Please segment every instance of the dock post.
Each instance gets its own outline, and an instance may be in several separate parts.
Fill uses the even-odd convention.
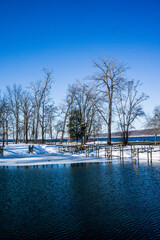
[[[122,148],[122,158],[124,161],[124,156],[123,145]]]
[[[107,158],[109,161],[109,146],[107,146]]]
[[[112,161],[112,146],[110,146],[110,158]]]
[[[152,164],[152,148],[151,146],[150,153],[150,161]]]
[[[149,164],[149,148],[147,146],[147,161]]]
[[[139,162],[139,148],[137,148],[137,154],[138,164]]]
[[[98,158],[99,156],[99,144],[98,146]]]

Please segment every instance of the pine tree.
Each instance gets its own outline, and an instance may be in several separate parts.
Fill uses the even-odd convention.
[[[79,138],[80,139],[82,143],[83,142],[83,138],[85,134],[85,124],[83,124],[82,119],[82,117],[80,111],[76,109],[72,109],[70,113],[69,121],[68,126],[68,132],[70,136],[70,140],[73,141],[71,140],[76,140],[78,142]]]

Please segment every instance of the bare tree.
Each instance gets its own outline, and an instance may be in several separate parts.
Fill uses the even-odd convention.
[[[33,101],[32,97],[30,93],[26,91],[22,91],[20,94],[20,107],[23,114],[23,137],[25,142],[28,143],[28,134],[29,124],[29,120],[33,112]]]
[[[0,95],[0,126],[2,137],[2,144],[4,147],[5,135],[5,103],[3,97],[2,99]]]
[[[63,126],[62,128],[61,137],[61,141],[60,141],[62,144],[63,140],[65,131],[67,119],[69,115],[70,110],[75,98],[76,90],[76,86],[74,83],[73,85],[69,85],[68,90],[67,96],[65,100],[65,103],[61,109],[62,110],[61,113],[64,114]]]
[[[14,84],[12,90],[8,85],[7,88],[7,93],[6,95],[7,103],[10,108],[15,120],[16,130],[16,138],[15,142],[16,144],[18,143],[19,135],[20,116],[20,95],[22,91],[22,90],[21,86],[16,86],[18,85]]]
[[[94,86],[89,86],[85,84],[80,84],[82,83],[78,82],[77,91],[75,97],[75,107],[79,110],[81,118],[81,125],[82,133],[83,138],[81,138],[81,142],[86,143],[93,132],[93,123],[95,128],[96,125],[96,121],[95,120],[97,115],[95,106],[96,100],[95,102],[96,96]]]
[[[55,119],[57,108],[52,100],[52,102],[51,103],[49,98],[48,100],[45,96],[42,102],[42,107],[40,115],[41,135],[42,133],[42,143],[44,143],[44,141],[47,135],[47,133],[50,138],[52,142],[53,134],[53,124]]]
[[[47,121],[46,123],[47,129],[49,136],[49,137],[51,140],[52,143],[53,139],[53,133],[54,129],[55,119],[57,115],[57,108],[54,103],[53,101],[51,104],[47,106],[47,116],[46,121]]]
[[[9,106],[7,102],[6,98],[4,95],[5,109],[5,119],[6,133],[6,143],[8,146],[8,140],[9,134],[10,124],[12,120],[10,107]]]
[[[97,95],[99,99],[107,104],[107,108],[106,109],[102,111],[101,108],[102,105],[97,105],[97,108],[103,119],[107,125],[108,127],[108,141],[107,139],[108,144],[111,144],[111,126],[112,122],[113,102],[113,98],[116,90],[120,84],[123,78],[123,76],[127,68],[126,65],[120,63],[116,60],[109,58],[105,59],[101,57],[100,56],[99,60],[94,62],[94,66],[98,69],[98,72],[91,78],[95,81],[97,88]]]
[[[7,100],[5,95],[1,96],[0,94],[0,126],[2,137],[2,142],[4,147],[4,143],[8,144],[9,127],[10,117],[10,108],[9,108]]]
[[[121,130],[122,131],[123,143],[126,145],[128,142],[128,132],[132,125],[135,120],[136,119],[140,117],[145,115],[141,103],[149,98],[148,97],[148,96],[143,93],[139,93],[138,89],[140,85],[140,81],[135,82],[134,80],[130,81],[124,81],[122,85],[122,82],[121,85],[116,93],[114,105],[115,105],[116,112],[118,117],[118,126]]]
[[[79,140],[77,139],[81,139],[81,143],[86,143],[89,138],[93,132],[94,128],[93,129],[93,125],[96,126],[96,116],[97,114],[95,106],[95,100],[96,98],[94,88],[93,86],[89,86],[85,84],[80,84],[82,83],[78,82],[74,85],[74,97],[72,103],[70,105],[70,109],[68,113],[68,117],[67,119],[69,120],[68,127],[68,131],[71,137],[71,139],[73,138]]]
[[[46,133],[47,129],[47,118],[48,104],[48,100],[45,94],[42,101],[42,105],[40,113],[40,123],[41,129],[42,139],[42,143],[44,143]]]
[[[8,105],[6,97],[4,95],[2,103],[3,109],[2,107],[3,121],[3,146],[4,144],[4,137],[7,145],[8,145],[9,127],[9,123],[11,122],[11,114],[10,107]]]
[[[156,145],[157,138],[157,134],[160,129],[160,107],[159,105],[154,108],[152,116],[149,116],[149,114],[146,118],[146,122],[145,126],[149,128],[154,130],[155,134],[155,143]]]
[[[48,93],[51,88],[52,80],[52,72],[48,71],[47,69],[43,69],[44,75],[44,80],[37,81],[36,83],[32,83],[32,85],[31,87],[33,92],[35,105],[36,116],[35,133],[34,142],[37,143],[38,135],[38,130],[40,118],[40,108],[41,108],[44,96]]]
[[[56,145],[59,133],[62,133],[63,125],[64,127],[64,122],[62,120],[58,120],[54,126],[55,132],[56,132],[55,143]]]

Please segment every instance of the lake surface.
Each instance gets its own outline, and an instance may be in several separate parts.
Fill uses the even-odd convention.
[[[124,163],[78,164],[57,165],[41,167],[26,167],[0,168],[0,238],[3,239],[119,239],[160,239],[160,164],[154,164],[149,166],[145,163],[137,165],[129,162],[122,162]]]
[[[154,142],[155,140],[155,136],[142,136],[140,137],[129,137],[128,139],[130,143],[130,141],[133,142],[139,141],[142,142]],[[113,137],[110,139],[114,142],[118,142],[122,141],[122,137]],[[102,141],[107,141],[107,138],[96,138],[95,140]],[[53,141],[54,142],[60,142],[60,139],[55,140],[54,138]],[[157,136],[157,141],[160,141],[160,136]],[[50,139],[45,139],[45,142],[50,142]],[[8,142],[13,142],[13,139],[9,139]],[[63,142],[67,142],[68,139],[64,139]],[[0,139],[1,144],[2,146],[2,139]],[[90,139],[90,141],[95,141],[93,140],[95,139]],[[23,142],[23,139],[19,140],[22,142]],[[34,143],[34,140],[32,140],[30,141]]]

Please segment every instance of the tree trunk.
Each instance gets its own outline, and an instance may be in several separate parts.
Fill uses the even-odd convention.
[[[44,143],[44,127],[42,122],[42,143]]]
[[[4,119],[2,125],[3,129],[3,133],[2,138],[3,148],[5,146],[4,141],[5,143],[5,132]]]
[[[52,133],[52,129],[51,127],[50,132],[51,142],[51,144],[53,140]]]
[[[18,142],[18,138],[19,124],[19,120],[17,115],[16,118],[16,143],[15,141],[16,145]]]
[[[8,145],[8,120],[6,118],[6,145]]]
[[[34,139],[35,135],[35,118],[33,121],[33,126],[31,131],[31,135],[32,141]]]
[[[25,130],[26,144],[28,143],[28,119],[26,117],[26,123]]]
[[[157,130],[155,128],[155,146],[157,142]]]
[[[55,144],[56,146],[58,136],[58,132],[56,135]]]
[[[38,134],[38,130],[39,118],[39,112],[37,112],[37,116],[35,130],[35,136],[34,143],[37,143]],[[37,111],[39,111],[38,109]]]
[[[14,124],[13,127],[13,144],[15,142],[14,139]]]
[[[128,143],[128,128],[125,132],[125,129],[122,133],[122,139],[123,145],[127,145]]]
[[[125,131],[123,129],[122,134],[122,142],[124,146],[125,144]]]
[[[126,138],[125,145],[129,144],[128,143],[128,130],[127,128],[126,134]]]
[[[66,113],[65,116],[63,126],[61,138],[60,143],[64,142],[63,141],[65,129],[67,117],[68,115],[68,113]]]
[[[44,102],[41,104],[43,104],[42,107],[42,120],[41,124],[42,138],[42,143],[44,143],[45,133],[44,119],[45,112],[44,108],[45,108]]]
[[[26,117],[24,115],[24,121],[23,126],[24,124],[23,129],[23,143],[25,143],[25,138],[26,130],[25,132],[26,124]]]
[[[111,129],[112,115],[112,102],[110,99],[109,104],[109,113],[108,126],[108,135],[107,144],[110,145],[111,145]]]

